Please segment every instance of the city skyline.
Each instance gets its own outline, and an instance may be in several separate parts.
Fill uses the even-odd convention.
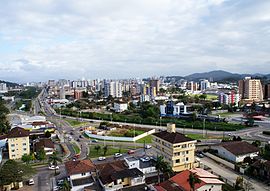
[[[49,79],[76,79],[80,77],[93,78],[121,78],[169,75],[183,76],[201,71],[224,70],[234,73],[270,73],[267,69],[270,64],[269,47],[268,43],[270,31],[269,25],[270,19],[270,2],[264,1],[229,1],[224,0],[198,1],[120,1],[93,1],[89,2],[81,1],[29,1],[20,2],[14,1],[0,2],[1,7],[0,30],[0,71],[1,79],[18,82],[37,81],[45,81]]]

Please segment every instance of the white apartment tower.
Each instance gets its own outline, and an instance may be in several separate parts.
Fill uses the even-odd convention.
[[[111,82],[106,82],[104,85],[104,96],[107,97],[110,95],[113,97],[118,97],[116,98],[122,97],[122,84],[120,82],[116,81],[109,81]]]

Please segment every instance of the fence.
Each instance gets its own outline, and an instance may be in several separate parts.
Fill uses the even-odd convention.
[[[152,134],[155,133],[155,129],[153,129],[149,131],[135,137],[123,137],[109,136],[105,136],[93,134],[90,131],[86,130],[84,131],[87,136],[94,139],[108,140],[111,141],[121,141],[134,142],[142,138]]]
[[[234,170],[235,169],[235,165],[232,163],[218,157],[212,154],[208,153],[204,153],[206,156],[214,160],[215,161],[220,163]]]

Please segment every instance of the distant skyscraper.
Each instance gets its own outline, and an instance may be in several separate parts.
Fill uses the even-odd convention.
[[[4,93],[8,91],[6,83],[0,83],[0,93]]]
[[[250,77],[246,77],[245,79],[239,81],[239,92],[241,99],[243,99],[249,101],[256,101],[254,102],[262,101],[263,99],[263,91],[261,81],[258,79],[251,79]]]
[[[106,82],[104,85],[104,96],[107,97],[110,95],[113,97],[118,97],[116,98],[122,97],[122,84],[120,82],[116,81],[112,81],[110,82]]]
[[[160,92],[159,91],[160,85],[160,81],[158,80],[153,79],[149,81],[149,84],[152,90],[153,89],[155,88],[156,93]]]

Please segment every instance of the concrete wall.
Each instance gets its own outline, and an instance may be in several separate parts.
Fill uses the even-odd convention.
[[[234,164],[229,162],[214,155],[209,153],[204,153],[206,156],[216,161],[217,162],[221,163],[226,166],[232,169],[235,169],[235,165]]]
[[[89,132],[91,131],[86,130],[84,131],[86,135],[90,137],[90,138],[97,139],[105,140],[116,141],[123,141],[134,142],[142,138],[152,134],[155,133],[155,129],[154,129],[152,130],[151,130],[135,137],[120,137],[110,136],[106,136],[96,135]]]

